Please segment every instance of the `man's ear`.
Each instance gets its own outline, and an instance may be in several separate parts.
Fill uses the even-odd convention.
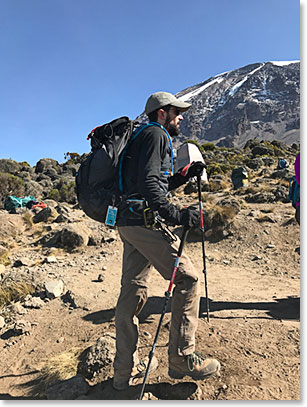
[[[160,123],[161,121],[163,125],[163,122],[165,122],[167,116],[167,112],[165,110],[161,109],[159,109],[157,113],[158,115],[158,119]]]

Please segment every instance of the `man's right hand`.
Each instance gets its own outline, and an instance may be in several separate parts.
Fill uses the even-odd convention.
[[[189,208],[182,209],[180,212],[180,224],[191,228],[200,226],[200,218],[199,211],[193,207],[187,207]]]

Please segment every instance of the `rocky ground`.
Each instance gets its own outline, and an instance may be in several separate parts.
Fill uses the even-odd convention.
[[[1,307],[0,315],[0,399],[45,399],[130,400],[138,398],[142,382],[140,378],[129,390],[118,392],[112,388],[112,362],[115,339],[114,310],[120,286],[122,246],[117,231],[108,229],[86,217],[80,209],[67,204],[46,200],[49,210],[35,214],[25,210],[13,215],[0,209],[0,267],[2,288],[18,282],[31,283],[36,290]],[[233,207],[232,216],[221,225],[217,225],[209,210],[207,219],[211,226],[206,233],[206,258],[211,321],[207,322],[205,293],[202,297],[197,336],[197,350],[222,362],[220,376],[197,382],[191,379],[173,380],[168,376],[167,353],[170,313],[166,312],[155,353],[159,363],[158,369],[148,377],[144,398],[164,400],[182,399],[211,400],[300,400],[300,228],[294,218],[294,209],[284,198],[280,198],[281,178],[264,178],[266,171],[259,178],[255,177],[252,184],[256,190],[224,188],[204,193],[205,205],[209,204],[212,211],[218,201]],[[153,270],[149,299],[140,316],[140,354],[147,356],[151,348],[168,284]],[[192,232],[184,250],[191,257],[203,283],[201,239],[196,232]],[[175,203],[184,204],[197,203],[196,193],[186,194],[181,191],[173,197]],[[51,375],[47,368],[52,362],[61,366]],[[261,186],[265,184],[271,186],[270,192]],[[74,360],[81,354],[80,363]]]

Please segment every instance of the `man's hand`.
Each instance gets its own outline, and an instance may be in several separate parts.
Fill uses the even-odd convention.
[[[206,168],[206,164],[200,161],[194,161],[192,162],[186,166],[180,171],[180,175],[181,175],[187,178],[192,178],[196,176],[201,176],[203,172],[204,168]]]
[[[200,226],[200,218],[199,211],[194,208],[196,207],[187,207],[189,208],[182,209],[180,212],[180,224],[191,228]]]

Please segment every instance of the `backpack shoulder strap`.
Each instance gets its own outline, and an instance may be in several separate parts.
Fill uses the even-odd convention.
[[[122,193],[123,193],[123,185],[122,168],[124,157],[128,148],[130,145],[142,131],[151,126],[155,126],[159,127],[164,131],[168,138],[169,144],[170,142],[171,158],[171,173],[167,175],[173,175],[173,154],[172,141],[170,136],[166,129],[160,124],[156,122],[149,122],[145,124],[136,129],[133,135],[125,147],[121,155],[119,165],[119,188]]]

